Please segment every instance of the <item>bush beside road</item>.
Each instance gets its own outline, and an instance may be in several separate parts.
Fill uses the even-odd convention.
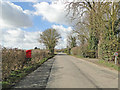
[[[30,73],[31,72],[38,68],[38,67],[50,58],[54,57],[50,55],[49,55],[47,51],[41,50],[32,50],[32,58],[28,61],[26,60],[25,55],[25,50],[15,49],[11,49],[3,48],[2,53],[2,81],[0,83],[1,83],[3,88],[8,88],[14,85],[18,82],[24,77]]]
[[[39,60],[41,61],[33,65],[27,66],[29,67],[24,67],[23,69],[12,71],[7,79],[5,79],[2,83],[2,88],[11,88],[13,86],[23,78],[29,74],[30,73],[37,69],[39,67],[45,62],[49,59],[53,57],[54,56],[50,56],[48,57],[41,60]]]

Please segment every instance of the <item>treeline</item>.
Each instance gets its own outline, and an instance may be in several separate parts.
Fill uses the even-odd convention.
[[[105,60],[113,60],[114,54],[116,52],[118,52],[120,57],[120,2],[97,2],[91,1],[93,2],[87,2],[87,0],[83,2],[71,2],[66,5],[68,13],[68,15],[74,23],[73,28],[74,26],[74,29],[71,35],[68,36],[68,45],[66,50],[65,51],[69,54],[79,55],[83,57],[88,57],[97,58]]]

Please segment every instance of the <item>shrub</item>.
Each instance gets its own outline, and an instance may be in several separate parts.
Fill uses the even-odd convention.
[[[49,56],[48,52],[44,50],[39,50],[35,49],[37,50],[32,50],[32,58],[31,62],[32,64],[37,63],[42,59]]]
[[[24,61],[25,63],[25,51],[24,50],[16,49],[9,49],[3,48],[2,51],[2,79],[4,79],[8,77],[11,72],[11,71],[19,69],[23,68],[22,67]]]
[[[28,66],[31,65],[38,63],[38,62],[44,58],[49,56],[48,52],[44,50],[36,50],[38,49],[32,50],[32,59],[28,61],[27,61],[25,57],[26,57],[26,53],[25,50],[17,49],[11,49],[3,48],[2,51],[2,79],[4,82],[4,79],[8,78],[11,72],[17,70],[23,69],[23,68]]]
[[[88,44],[84,44],[83,46],[75,47],[71,49],[72,56],[73,55],[78,55],[84,57],[85,57],[85,53],[87,52],[88,48]]]
[[[118,50],[118,45],[117,40],[109,40],[109,41],[107,40],[103,40],[100,46],[100,49],[99,54],[100,52],[99,58],[105,60],[112,60],[113,58],[114,53]]]
[[[71,49],[71,54],[73,55],[77,55],[78,53],[77,49],[78,51],[78,47],[75,47]]]
[[[64,48],[64,53],[68,54],[69,56],[71,53],[71,48],[66,48],[65,50]]]
[[[85,53],[85,57],[94,58],[96,58],[96,51],[92,50],[90,50]]]

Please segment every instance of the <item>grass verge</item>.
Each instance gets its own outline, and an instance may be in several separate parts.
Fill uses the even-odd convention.
[[[27,66],[29,67],[24,67],[24,68],[20,70],[12,71],[9,77],[4,80],[5,81],[0,82],[1,85],[2,83],[2,89],[7,88],[11,88],[13,86],[23,78],[33,71],[37,69],[37,68],[41,66],[41,64],[42,64],[49,59],[55,56],[50,56],[47,58],[43,58],[45,59],[40,60],[40,62],[33,65]]]
[[[114,62],[110,62],[103,60],[99,60],[98,63],[99,64],[110,68],[115,70],[120,71],[120,65],[115,65]]]
[[[83,59],[84,60],[89,61],[98,65],[99,65],[110,68],[110,69],[114,69],[115,70],[120,71],[120,65],[115,65],[114,62],[111,62],[103,60],[99,60],[92,62],[91,59],[93,58],[85,58],[81,56],[77,55],[70,55],[72,56]],[[94,59],[96,59],[95,57]]]
[[[83,56],[75,55],[71,55],[70,53],[70,56],[73,56],[77,58],[85,58]]]

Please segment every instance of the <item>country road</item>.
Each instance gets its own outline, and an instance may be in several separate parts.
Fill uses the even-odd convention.
[[[46,62],[40,67],[18,83],[14,88],[49,88],[118,88],[118,72],[113,70],[108,69],[101,66],[99,66],[90,62],[78,58],[72,57],[74,56],[69,56],[65,54],[59,54],[54,57],[54,58],[49,60]]]
[[[118,88],[118,75],[116,70],[116,72],[96,65],[92,63],[85,61],[81,59],[76,58],[72,56],[69,56],[64,54],[60,54],[55,57],[55,61],[53,65],[51,73],[47,84],[47,88]]]

